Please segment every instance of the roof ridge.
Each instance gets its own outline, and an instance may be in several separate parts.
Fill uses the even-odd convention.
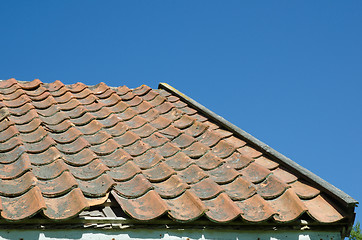
[[[165,90],[175,95],[181,99],[192,107],[196,109],[205,115],[212,120],[219,124],[239,137],[246,140],[256,147],[268,154],[270,156],[276,159],[281,163],[289,167],[302,177],[303,177],[315,184],[316,184],[329,194],[335,197],[337,201],[342,203],[349,207],[353,207],[359,202],[347,194],[330,183],[326,181],[282,154],[245,131],[236,126],[217,114],[207,108],[178,90],[166,83],[159,83],[158,88]]]

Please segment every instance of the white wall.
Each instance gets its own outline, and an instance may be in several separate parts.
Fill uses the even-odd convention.
[[[133,239],[146,240],[164,239],[175,240],[193,240],[197,239],[208,240],[285,240],[341,240],[339,232],[327,232],[305,231],[301,232],[283,231],[262,231],[258,232],[254,231],[212,230],[184,230],[156,229],[152,230],[142,229],[105,230],[99,230],[95,229],[89,230],[76,230],[72,229],[66,230],[6,230],[0,230],[0,240],[8,239],[25,240],[92,240],[129,240]]]

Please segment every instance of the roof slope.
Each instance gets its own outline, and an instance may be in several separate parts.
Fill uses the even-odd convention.
[[[111,193],[124,212],[136,220],[151,220],[166,214],[177,221],[186,222],[205,216],[215,222],[241,221],[258,222],[271,221],[284,223],[296,220],[306,213],[318,223],[329,223],[348,218],[353,220],[353,210],[339,203],[341,199],[316,182],[276,159],[266,150],[256,146],[254,142],[242,137],[227,129],[219,122],[176,92],[152,89],[144,85],[134,89],[123,87],[112,88],[103,83],[93,86],[81,84],[65,85],[59,81],[47,84],[37,79],[31,82],[21,82],[10,79],[0,82],[0,173],[1,217],[10,220],[21,220],[40,213],[50,219],[60,220],[75,217],[85,209],[104,203]]]

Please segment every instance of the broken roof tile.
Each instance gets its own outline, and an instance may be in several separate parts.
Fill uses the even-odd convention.
[[[109,139],[104,142],[100,144],[96,145],[93,145],[90,147],[92,151],[98,155],[108,155],[110,154],[120,147],[120,146],[116,141],[112,139]]]
[[[146,94],[142,96],[141,96],[144,100],[149,101],[153,99],[157,96],[159,95],[156,91],[152,90],[151,90],[146,93],[148,94]]]
[[[30,160],[33,165],[45,165],[50,163],[56,160],[57,159],[61,158],[61,154],[55,147],[51,147],[40,153],[27,153],[28,156]],[[84,160],[83,158],[82,160]]]
[[[146,94],[150,91],[152,90],[149,86],[145,85],[141,85],[141,86],[134,89],[133,90],[132,92],[136,95],[141,96]]]
[[[192,125],[195,121],[196,120],[191,117],[187,115],[182,115],[182,117],[174,122],[173,123],[174,126],[178,128],[183,129],[188,127]]]
[[[176,146],[175,146],[169,142],[167,142],[167,143],[159,147],[155,148],[155,149],[162,157],[166,157],[166,158],[171,156],[175,154],[181,150],[181,149]]]
[[[3,164],[7,164],[12,163],[19,159],[26,151],[24,147],[23,146],[19,146],[7,152],[0,153],[0,163]],[[27,155],[26,157],[28,157]]]
[[[130,155],[134,157],[139,156],[143,154],[152,147],[140,140],[139,140],[125,147],[124,146],[124,150],[130,154]]]
[[[67,171],[69,170],[67,166],[61,159],[58,159],[46,165],[41,165],[33,166],[32,169],[33,172],[38,179],[46,180],[51,179],[53,179],[57,177],[65,171]]]
[[[123,146],[128,146],[132,144],[141,139],[139,136],[132,131],[128,131],[124,134],[113,138],[119,144]]]
[[[172,142],[174,144],[180,148],[184,148],[190,146],[193,142],[197,141],[194,138],[188,135],[184,134],[180,134],[180,135],[173,139]]]
[[[183,116],[183,112],[181,111],[176,108],[172,108],[171,110],[166,113],[162,114],[162,116],[172,121],[175,121],[179,119]]]
[[[88,148],[85,148],[80,151],[76,153],[69,154],[65,154],[61,155],[63,156],[62,158],[68,165],[75,166],[82,166],[87,164],[97,158],[97,155],[92,151]],[[55,157],[53,158],[57,157],[59,152],[52,151],[52,152],[43,157],[44,158],[51,154]]]
[[[102,155],[96,156],[108,167],[116,167],[122,165],[128,161],[132,159],[132,158],[127,152],[120,148],[118,148],[118,149],[111,153],[107,155]]]

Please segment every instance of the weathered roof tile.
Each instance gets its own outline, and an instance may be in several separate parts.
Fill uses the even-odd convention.
[[[335,222],[348,217],[346,207],[335,204],[334,199],[312,181],[303,178],[283,164],[248,138],[243,137],[230,126],[219,124],[219,120],[185,97],[172,91],[156,90],[144,85],[134,89],[125,87],[112,88],[103,83],[91,87],[81,83],[66,85],[59,81],[47,84],[37,80],[30,82],[19,82],[14,79],[0,82],[0,203],[1,217],[10,220],[20,220],[41,213],[49,219],[60,220],[75,217],[88,207],[102,205],[111,193],[122,210],[135,220],[146,221],[155,219],[168,213],[170,218],[180,222],[189,222],[204,216],[214,222],[245,221],[260,223],[268,220],[280,223],[295,221],[306,213],[317,222],[324,223]]]

